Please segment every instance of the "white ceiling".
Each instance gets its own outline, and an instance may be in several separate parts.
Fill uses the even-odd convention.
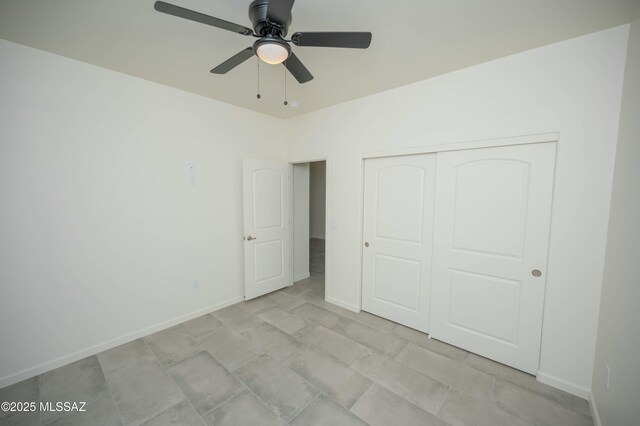
[[[37,48],[282,118],[294,116],[529,49],[629,22],[639,0],[297,0],[293,9],[293,21],[289,34],[298,31],[371,31],[374,37],[369,50],[294,47],[295,52],[316,77],[310,82],[300,86],[291,76],[287,76],[288,99],[300,102],[298,110],[284,107],[284,67],[262,64],[261,69],[261,100],[257,100],[257,59],[251,59],[226,75],[212,75],[209,70],[252,43],[252,38],[156,12],[151,0],[0,0],[0,38]],[[246,26],[251,27],[247,13],[250,0],[166,0],[172,3]]]

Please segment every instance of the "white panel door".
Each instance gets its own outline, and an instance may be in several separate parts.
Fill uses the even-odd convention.
[[[433,207],[435,188],[436,154],[392,157],[365,160],[364,212],[363,233],[363,310],[425,332],[429,331],[429,294],[430,290]]]
[[[243,187],[245,298],[248,300],[290,285],[290,250],[291,164],[271,161],[244,159],[243,164]]]
[[[542,321],[555,158],[555,143],[545,143],[438,153],[433,265],[431,333],[432,337],[530,373],[537,374]]]

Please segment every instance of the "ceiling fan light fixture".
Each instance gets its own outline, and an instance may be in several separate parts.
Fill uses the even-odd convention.
[[[254,49],[259,58],[266,63],[274,65],[282,63],[289,57],[291,50],[289,46],[286,42],[273,38],[264,38],[255,42]]]

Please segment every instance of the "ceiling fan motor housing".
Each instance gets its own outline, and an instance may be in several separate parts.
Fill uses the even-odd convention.
[[[267,17],[268,0],[254,0],[249,7],[249,17],[253,25],[256,34],[262,36],[269,35],[269,34],[281,37],[285,37],[292,20],[290,12],[286,22],[271,22]]]

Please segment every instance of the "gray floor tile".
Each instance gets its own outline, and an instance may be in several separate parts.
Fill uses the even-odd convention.
[[[324,275],[321,275],[322,278],[318,278],[319,276],[316,271],[312,271],[312,277],[297,282],[296,285],[307,288],[313,290],[320,290],[324,291],[325,287],[324,280]]]
[[[418,331],[402,325],[397,325],[392,331],[393,334],[416,345],[437,353],[457,361],[462,361],[468,353],[464,350],[435,339],[429,339],[427,334]]]
[[[296,308],[292,312],[301,317],[309,321],[311,321],[330,329],[338,327],[342,323],[347,321],[345,319],[334,313],[310,303],[306,303]]]
[[[231,371],[263,352],[262,350],[251,343],[245,338],[236,332],[225,326],[222,326],[199,341],[206,350],[210,353],[224,366]]]
[[[311,325],[297,332],[294,336],[304,342],[331,356],[349,367],[357,358],[370,351],[366,347],[344,336],[326,328],[320,325]]]
[[[350,408],[361,395],[368,389],[372,382],[360,374],[348,368],[343,366],[331,358],[313,349],[309,348],[291,358],[286,365],[323,391],[337,402],[347,408]]]
[[[40,413],[36,412],[21,412],[19,413],[9,413],[10,415],[1,419],[0,420],[0,426],[40,426]]]
[[[103,352],[97,355],[104,374],[108,374],[123,368],[142,362],[146,362],[156,360],[154,355],[140,338],[109,350]]]
[[[242,332],[241,335],[256,347],[260,348],[262,351],[266,352],[278,361],[284,360],[296,353],[304,349],[305,345],[293,337],[268,323],[264,323],[256,327],[252,328]]]
[[[290,295],[295,297],[304,298],[304,294],[312,289],[308,287],[299,285],[295,282],[294,285],[286,288],[282,290],[284,292]]]
[[[222,325],[222,323],[211,315],[207,314],[181,324],[182,326],[189,334],[197,339],[213,331]]]
[[[403,340],[396,337],[390,334],[381,332],[359,323],[348,319],[346,323],[342,323],[334,330],[349,338],[386,356],[393,357],[399,353],[407,343]]]
[[[331,309],[333,312],[347,318],[368,326],[379,331],[386,332],[392,331],[398,324],[396,323],[366,312],[362,311],[358,313],[341,308],[334,305]]]
[[[182,361],[168,368],[170,374],[199,414],[204,415],[246,388],[227,370],[207,352],[203,351],[191,358]]]
[[[366,423],[344,408],[323,394],[320,395],[289,423],[293,426],[366,426]]]
[[[274,306],[274,304],[270,302],[263,297],[259,297],[251,300],[242,302],[236,305],[251,314],[255,314],[270,308]],[[286,287],[289,288],[294,288],[292,287]]]
[[[298,297],[291,296],[291,295],[281,291],[275,292],[263,297],[268,301],[276,305],[285,310],[291,310],[307,302],[303,299]]]
[[[365,355],[354,363],[352,368],[356,371],[397,394],[406,399],[410,402],[433,414],[437,414],[443,403],[448,391],[448,387],[432,379],[422,375],[411,369],[376,354]]]
[[[156,415],[184,399],[183,394],[159,363],[155,362],[147,362],[124,368],[107,375],[107,380],[113,394],[114,399],[124,425],[133,425],[138,424]]]
[[[57,402],[85,402],[90,403],[108,394],[109,392],[106,384],[105,377],[96,356],[91,356],[65,366],[43,374],[39,378],[40,382],[40,401]],[[42,413],[43,420],[48,417],[50,413]]]
[[[573,409],[577,401],[582,401],[582,399],[537,381],[535,377],[531,375],[502,364],[488,359],[472,353],[469,353],[467,357],[463,360],[463,363],[491,375],[525,388],[555,401],[569,409]]]
[[[265,322],[236,305],[233,305],[214,312],[211,314],[225,325],[238,332],[242,332],[260,325]]]
[[[312,259],[309,265],[310,272],[313,273],[324,273],[325,271],[325,266],[324,262],[315,261]]]
[[[591,417],[591,409],[588,400],[582,398],[576,397],[575,397],[573,406],[573,410],[577,412],[586,416]]]
[[[62,413],[56,420],[49,423],[43,423],[43,425],[62,426],[79,426],[90,425],[113,426],[117,426],[121,425],[118,412],[111,396],[112,395],[108,395],[88,404],[84,407],[86,411],[82,412],[74,412]]]
[[[520,420],[498,409],[489,403],[475,399],[470,396],[460,392],[453,391],[448,396],[444,406],[440,413],[440,417],[453,426],[525,426],[530,424]]]
[[[310,273],[314,274],[315,273],[324,273],[325,271],[325,265],[323,261],[322,263],[319,259],[311,258],[310,260],[309,267]]]
[[[38,380],[40,379],[36,376],[7,387],[0,389],[0,402],[34,402],[38,404],[40,399],[39,394],[39,385]],[[0,420],[8,417],[17,415],[19,413],[6,412],[0,410]],[[20,417],[30,417],[25,414]]]
[[[285,332],[289,334],[293,334],[305,327],[307,323],[305,320],[298,316],[292,314],[277,307],[273,307],[258,314],[258,317]]]
[[[312,303],[321,303],[325,302],[325,293],[324,289],[308,289],[305,292],[300,294],[299,297],[308,301]]]
[[[222,426],[248,426],[252,425],[269,426],[284,426],[287,424],[272,411],[249,390],[245,390],[204,417],[205,422],[209,425]]]
[[[334,304],[323,301],[319,302],[312,302],[315,304],[338,315],[342,318],[349,320],[354,320],[359,314],[338,306]]]
[[[494,395],[497,406],[512,415],[524,421],[530,422],[536,425],[553,426],[551,425],[574,426],[593,426],[593,420],[588,417],[566,408],[555,401],[511,383],[499,379],[494,386]]]
[[[185,329],[180,326],[176,326],[153,334],[144,338],[144,340],[160,361],[165,367],[191,356],[200,351],[202,347],[191,335],[187,333]]]
[[[204,422],[188,401],[184,400],[162,412],[156,416],[144,423],[144,426],[167,426],[171,425],[182,426],[203,426]]]
[[[309,264],[309,269],[311,273],[324,273],[325,269],[325,240],[321,239],[311,238],[309,244],[309,251],[310,255]]]
[[[391,425],[398,426],[446,426],[446,423],[435,416],[410,403],[394,393],[374,383],[356,403],[350,410],[372,426],[387,426]]]
[[[491,392],[496,378],[492,376],[446,357],[409,343],[400,353],[395,359],[399,363],[415,370],[444,384],[455,390],[460,390],[478,399],[486,399],[491,398]]]
[[[286,421],[290,420],[318,395],[320,391],[290,369],[279,364],[269,356],[263,355],[237,369],[235,373],[241,380],[277,414]]]

